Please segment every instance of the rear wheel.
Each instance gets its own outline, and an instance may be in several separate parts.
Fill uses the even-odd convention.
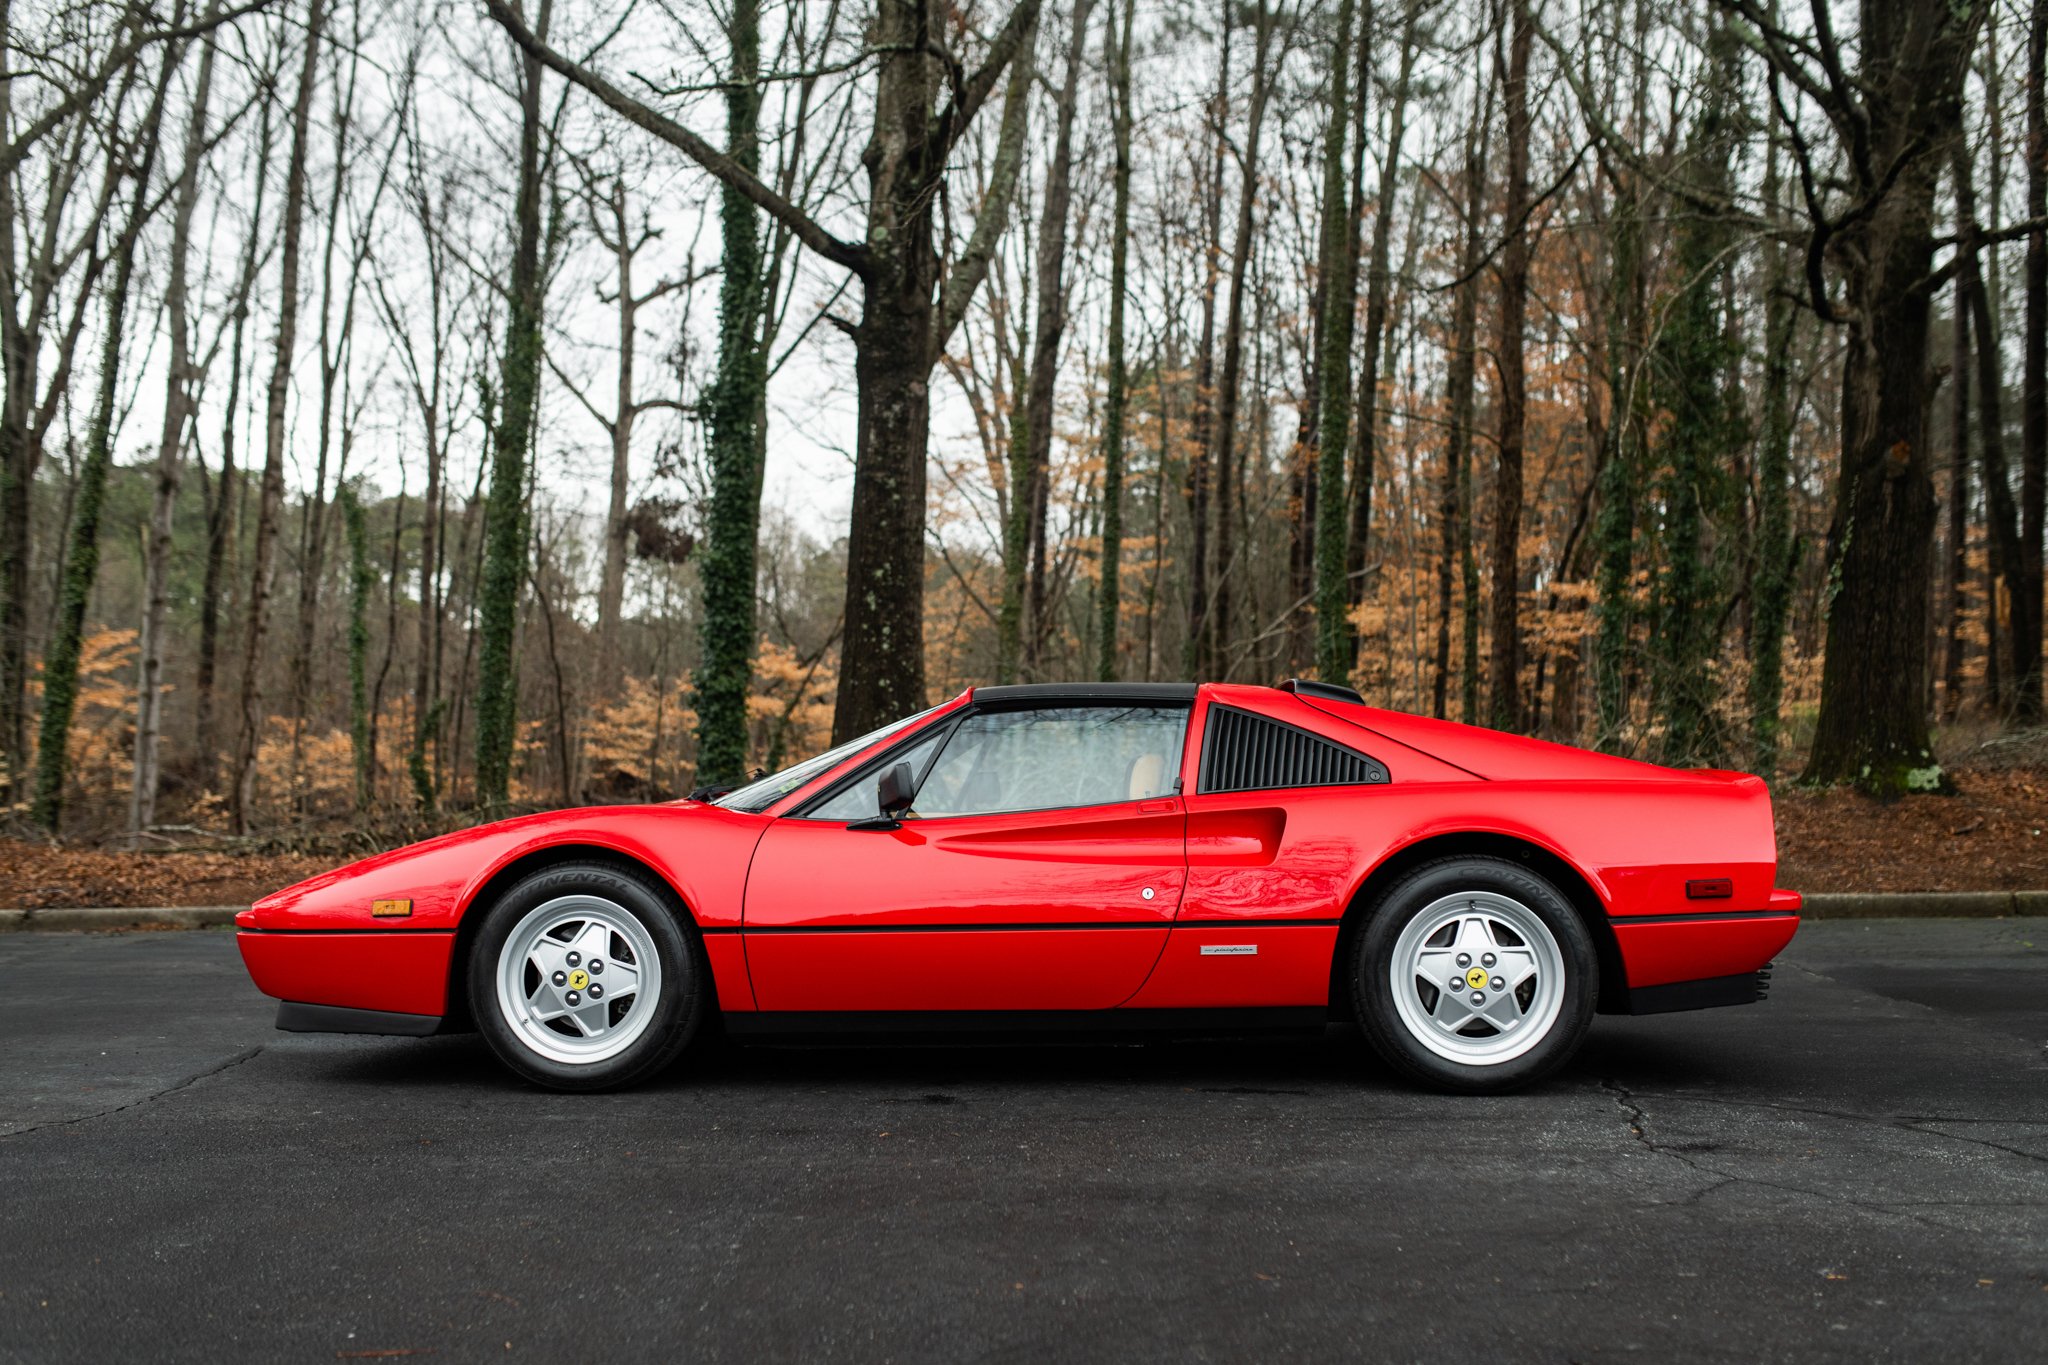
[[[700,949],[671,893],[645,875],[599,862],[550,866],[518,882],[489,908],[468,965],[469,1000],[480,1031],[500,1061],[527,1080],[559,1090],[591,1091],[625,1087],[650,1076],[672,1062],[695,1036],[705,1008],[705,969]]]
[[[1576,1052],[1589,1028],[1598,992],[1596,951],[1587,928],[1570,902],[1548,880],[1505,858],[1451,858],[1418,868],[1381,895],[1358,938],[1352,976],[1360,1021],[1373,1048],[1400,1072],[1436,1088],[1469,1093],[1499,1093],[1531,1084],[1558,1069]]]

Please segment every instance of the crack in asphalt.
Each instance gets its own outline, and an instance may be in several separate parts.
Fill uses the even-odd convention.
[[[1984,1124],[2005,1123],[2028,1127],[2043,1126],[2044,1121],[1988,1118],[1953,1118],[1905,1115],[1887,1119],[1876,1115],[1767,1101],[1692,1095],[1659,1094],[1645,1097],[1684,1103],[1700,1103],[1732,1108],[1757,1108],[1823,1117],[1980,1146],[2038,1163],[2048,1164],[2048,1155],[1981,1138],[1944,1132],[1929,1126],[1937,1124]]]
[[[1599,1087],[1610,1095],[1628,1117],[1632,1137],[1648,1152],[1677,1161],[1700,1175],[1718,1178],[1712,1183],[1679,1200],[1656,1201],[1663,1207],[1694,1207],[1715,1191],[1740,1183],[1821,1200],[1918,1223],[1941,1232],[1956,1231],[1950,1225],[1901,1210],[1905,1207],[1854,1199],[1832,1191],[1767,1180],[1726,1170],[1694,1159],[1683,1147],[1658,1142],[1648,1135],[1649,1115],[1635,1093],[1613,1078],[1602,1078]],[[1909,1206],[1914,1207],[1940,1207],[1939,1202]],[[1925,1136],[1947,1136],[1939,1134],[1921,1133]]]
[[[250,1061],[265,1050],[266,1044],[258,1044],[217,1063],[186,1076],[163,1088],[107,1109],[63,1119],[56,1119],[0,1133],[0,1140],[29,1135],[38,1132],[90,1122],[145,1105],[183,1090],[211,1077],[216,1076]]]

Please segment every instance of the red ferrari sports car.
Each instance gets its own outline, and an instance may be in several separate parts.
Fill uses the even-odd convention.
[[[269,896],[238,916],[242,957],[287,1030],[423,1035],[474,1026],[509,1068],[539,1085],[579,1091],[625,1086],[666,1067],[709,1027],[756,1040],[908,1033],[957,1039],[1032,1031],[1103,1034],[1311,1029],[1352,1019],[1391,1066],[1425,1084],[1465,1092],[1502,1092],[1548,1075],[1574,1054],[1597,1011],[1639,1014],[1754,1002],[1766,992],[1770,960],[1796,933],[1800,896],[1774,887],[1776,851],[1768,787],[1752,775],[1671,769],[1373,707],[1345,688],[1297,681],[1282,686],[1086,684],[984,687],[743,787],[661,805],[577,809],[507,820],[367,859]]]

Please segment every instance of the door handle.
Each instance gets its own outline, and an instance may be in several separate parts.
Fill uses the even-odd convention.
[[[1140,813],[1173,813],[1177,808],[1176,802],[1169,799],[1143,802],[1139,807]]]

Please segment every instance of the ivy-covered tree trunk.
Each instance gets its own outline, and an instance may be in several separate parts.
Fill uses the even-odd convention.
[[[98,391],[90,422],[66,548],[53,631],[44,659],[43,698],[31,819],[54,835],[60,828],[68,760],[68,738],[77,698],[77,677],[85,615],[98,573],[99,530],[111,460],[122,351],[129,339],[125,330],[138,239],[152,211],[153,180],[165,98],[184,45],[175,42],[166,48],[150,107],[132,134],[139,144],[110,148],[109,156],[134,157],[134,189],[125,220],[112,246],[113,272],[105,294]]]
[[[755,640],[756,555],[762,475],[757,424],[766,387],[766,361],[761,345],[763,255],[757,205],[729,184],[721,189],[720,214],[722,237],[719,352],[713,390],[708,397],[712,494],[707,542],[701,568],[704,596],[701,663],[695,681],[699,749],[696,777],[700,784],[734,784],[745,776],[748,751],[748,702]],[[729,19],[730,69],[726,89],[727,153],[750,173],[758,170],[760,0],[736,0]]]
[[[1793,581],[1789,464],[1792,421],[1790,358],[1794,321],[1788,247],[1771,249],[1771,267],[1766,282],[1762,424],[1757,453],[1758,525],[1751,576],[1751,645],[1748,695],[1752,771],[1770,781],[1776,774],[1779,756],[1784,636],[1789,615]],[[1766,172],[1765,203],[1774,207],[1779,201],[1778,162],[1773,152]]]
[[[1110,69],[1114,152],[1111,261],[1107,353],[1107,387],[1104,412],[1104,481],[1098,609],[1098,679],[1112,682],[1119,676],[1120,586],[1127,379],[1125,347],[1125,296],[1127,285],[1132,120],[1130,63],[1136,0],[1125,0],[1123,24],[1119,35],[1115,0],[1110,0],[1105,33],[1105,60]]]
[[[1663,511],[1657,538],[1662,564],[1656,579],[1650,645],[1653,702],[1662,722],[1657,748],[1661,762],[1677,766],[1713,766],[1721,762],[1726,743],[1714,716],[1719,684],[1712,670],[1718,637],[1714,625],[1726,585],[1709,540],[1713,521],[1725,510],[1735,452],[1746,439],[1742,415],[1730,403],[1727,376],[1741,359],[1722,316],[1723,280],[1732,256],[1732,229],[1717,217],[1688,206],[1676,230],[1671,269],[1679,294],[1668,306],[1654,361],[1656,398],[1670,417],[1659,449],[1656,501]],[[1689,141],[1687,162],[1697,169],[1688,187],[1693,205],[1726,202],[1737,137],[1736,88],[1740,73],[1733,36],[1718,23],[1709,34],[1707,90]]]
[[[518,600],[525,573],[528,540],[527,461],[533,434],[542,359],[540,241],[541,62],[531,51],[522,54],[521,109],[518,178],[514,223],[515,247],[510,275],[507,333],[501,372],[502,401],[492,450],[479,607],[476,718],[476,800],[487,811],[501,810],[508,804],[510,771],[517,721],[517,671],[514,649]],[[542,0],[534,29],[545,42],[552,0]]]
[[[1350,364],[1355,306],[1355,263],[1351,243],[1353,224],[1346,175],[1346,143],[1350,125],[1350,77],[1355,0],[1340,0],[1335,34],[1330,50],[1330,91],[1325,135],[1318,273],[1321,301],[1319,326],[1315,565],[1316,668],[1322,680],[1348,685],[1354,654],[1346,576],[1350,559],[1345,495],[1345,465],[1350,433]]]
[[[925,495],[931,371],[988,273],[1023,160],[1040,0],[1016,0],[975,71],[950,66],[937,32],[949,20],[930,0],[879,0],[868,33],[875,61],[872,131],[862,157],[869,184],[865,240],[857,244],[839,238],[731,157],[586,67],[547,47],[506,0],[485,0],[485,8],[529,56],[587,90],[627,120],[674,147],[771,214],[812,252],[858,276],[865,293],[861,321],[851,328],[859,393],[841,677],[832,731],[838,743],[924,706],[923,625],[926,508]],[[973,229],[948,271],[940,268],[936,219],[949,160],[961,137],[999,87],[1004,92],[995,156]]]

